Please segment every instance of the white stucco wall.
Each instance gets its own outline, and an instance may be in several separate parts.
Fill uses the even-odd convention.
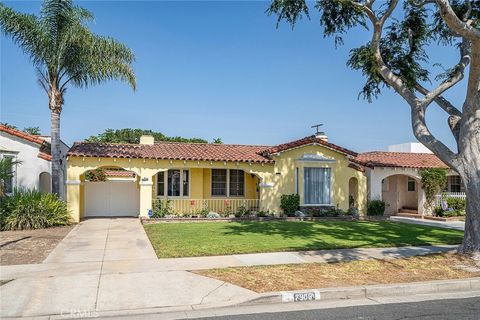
[[[417,153],[432,153],[429,149],[422,144],[417,142],[411,142],[409,143],[405,143],[393,145],[389,145],[388,147],[388,151],[391,152],[396,152]]]
[[[51,162],[40,158],[38,156],[40,145],[9,134],[5,132],[0,132],[0,155],[15,155],[17,160],[21,161],[21,164],[16,165],[15,171],[16,173],[13,181],[14,187],[25,188],[30,188],[40,189],[40,174],[43,172],[47,172],[51,175]],[[68,146],[62,144],[62,150],[63,164],[62,166],[63,172],[66,172],[66,165],[65,156],[68,150]],[[65,188],[63,184],[62,185],[60,197],[64,198]],[[62,181],[66,180],[62,176]]]

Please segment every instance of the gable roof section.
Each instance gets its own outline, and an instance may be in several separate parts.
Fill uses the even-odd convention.
[[[355,157],[359,154],[355,152],[326,141],[318,138],[313,135],[301,139],[271,147],[267,149],[263,150],[262,154],[269,155],[286,151],[292,149],[307,145],[320,145],[338,152],[343,154],[348,155]]]
[[[80,142],[76,142],[69,151],[67,156],[91,157],[135,158],[154,159],[183,160],[206,161],[223,161],[244,162],[267,163],[272,163],[273,161],[267,157],[260,154],[261,150],[265,150],[266,146],[241,145],[221,144],[189,143],[171,142],[160,142],[152,145],[130,144],[96,143]]]
[[[45,143],[49,143],[46,140],[38,136],[28,134],[28,133],[15,129],[8,127],[4,125],[0,125],[0,131],[4,132],[9,134],[23,139],[37,144],[42,145]]]
[[[353,161],[371,168],[376,167],[390,167],[413,168],[421,169],[428,168],[449,168],[446,164],[441,161],[438,157],[433,154],[425,153],[414,153],[392,152],[373,151],[360,154],[351,161]]]
[[[0,132],[4,132],[8,134],[39,145],[39,152],[37,156],[42,159],[47,161],[51,161],[52,157],[51,156],[51,146],[49,142],[40,136],[32,135],[22,131],[8,127],[4,125],[0,125]]]

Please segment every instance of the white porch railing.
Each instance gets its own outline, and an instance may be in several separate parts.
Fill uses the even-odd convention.
[[[234,214],[240,210],[257,211],[259,210],[259,199],[234,199],[230,198],[212,199],[168,199],[153,199],[153,208],[155,208],[157,203],[161,200],[163,208],[168,205],[170,213],[180,215],[194,215],[202,213],[200,212],[212,211],[221,214]]]
[[[441,206],[442,199],[443,200],[444,200],[448,198],[457,198],[466,199],[466,194],[463,192],[447,192],[440,194],[436,195],[435,202],[435,206]]]

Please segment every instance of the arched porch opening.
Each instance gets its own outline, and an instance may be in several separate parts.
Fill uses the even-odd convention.
[[[418,214],[422,211],[422,205],[421,188],[421,182],[418,177],[416,177],[404,174],[396,174],[385,177],[382,181],[382,199],[386,204],[385,215],[395,215],[399,213]]]
[[[84,218],[99,217],[138,216],[140,211],[140,177],[136,172],[117,166],[100,166],[96,168],[87,170],[80,175],[81,184],[80,189],[81,200],[80,201]]]

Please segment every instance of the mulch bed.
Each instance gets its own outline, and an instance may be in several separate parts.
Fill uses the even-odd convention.
[[[0,265],[7,265],[30,264],[42,263],[48,255],[65,236],[72,230],[74,226],[68,226],[64,227],[59,227],[35,230],[13,231],[6,231],[0,232]]]

